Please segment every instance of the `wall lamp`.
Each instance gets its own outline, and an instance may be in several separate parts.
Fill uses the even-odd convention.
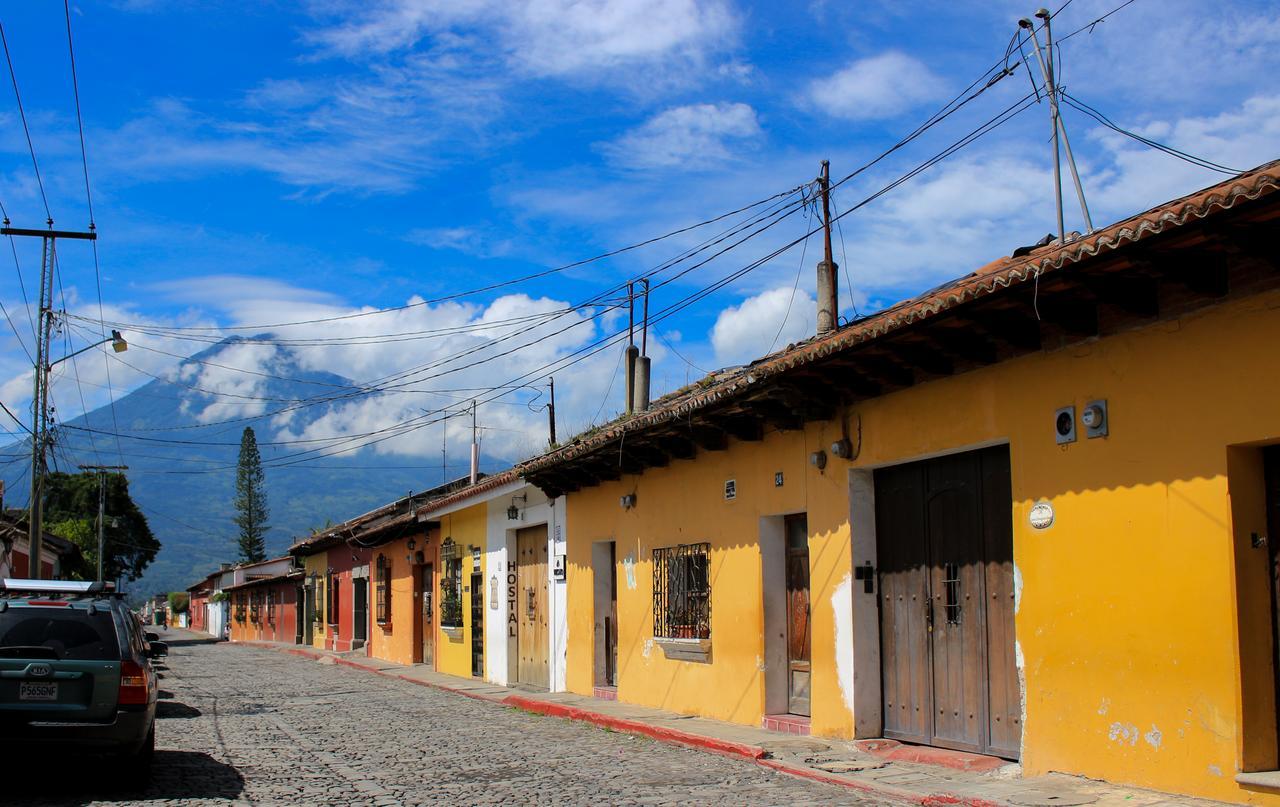
[[[512,501],[507,510],[507,516],[509,520],[516,520],[521,519],[522,513],[522,508],[516,505],[517,499],[523,504],[527,502],[527,494],[518,494],[512,496]]]

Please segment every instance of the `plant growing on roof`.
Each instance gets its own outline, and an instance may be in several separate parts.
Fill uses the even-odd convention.
[[[255,434],[251,427],[246,427],[242,434],[236,477],[234,502],[236,513],[233,520],[239,529],[238,543],[241,561],[253,563],[265,560],[265,535],[268,528],[268,509],[265,487],[265,480]]]

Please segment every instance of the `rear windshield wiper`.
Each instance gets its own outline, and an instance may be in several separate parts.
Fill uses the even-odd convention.
[[[58,654],[54,649],[44,646],[0,646],[0,658],[22,658],[58,660]]]

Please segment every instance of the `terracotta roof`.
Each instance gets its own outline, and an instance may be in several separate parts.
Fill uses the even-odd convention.
[[[516,469],[512,469],[490,476],[448,495],[435,499],[416,510],[416,516],[421,517],[440,510],[462,501],[513,482],[520,481]]]
[[[716,403],[741,396],[771,377],[875,340],[964,304],[1100,258],[1133,243],[1184,227],[1280,189],[1280,160],[1268,163],[1193,194],[1169,202],[1066,243],[1037,248],[1022,257],[1002,257],[962,277],[827,334],[805,340],[747,365],[716,372],[692,385],[656,400],[649,410],[617,420],[558,449],[520,464],[514,471],[525,477],[589,454],[627,434],[631,434],[672,422]]]
[[[227,587],[225,590],[230,591],[276,583],[286,581],[290,579],[300,579],[303,575],[303,570],[299,569],[292,569],[285,573],[271,576],[252,579],[239,584]]]
[[[463,480],[453,480],[433,488],[402,498],[299,540],[290,546],[289,552],[296,555],[311,550],[318,551],[350,540],[360,543],[360,536],[382,535],[391,530],[415,523],[414,502],[424,500],[430,501],[448,493],[462,484]]]

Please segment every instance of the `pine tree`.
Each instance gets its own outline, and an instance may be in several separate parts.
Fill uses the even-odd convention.
[[[236,513],[234,520],[239,529],[238,543],[241,562],[258,562],[266,559],[265,548],[265,535],[268,528],[268,510],[265,487],[265,480],[255,434],[251,427],[246,427],[243,432],[237,469],[234,502]]]

